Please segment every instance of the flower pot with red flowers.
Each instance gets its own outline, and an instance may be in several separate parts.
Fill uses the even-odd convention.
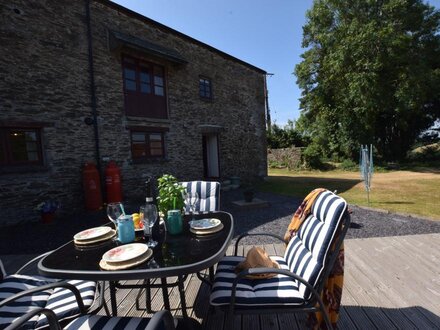
[[[55,217],[55,215],[56,211],[61,207],[60,202],[52,199],[49,199],[37,205],[36,210],[40,212],[41,216],[41,222],[44,223],[52,223]]]

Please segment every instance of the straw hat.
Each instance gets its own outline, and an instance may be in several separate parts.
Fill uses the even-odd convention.
[[[280,268],[278,263],[272,260],[269,256],[265,250],[259,247],[252,247],[248,252],[245,260],[236,266],[235,271],[237,273],[247,269],[264,267],[265,268]],[[276,274],[261,274],[259,275],[248,275],[245,277],[253,279],[270,278],[276,276]]]

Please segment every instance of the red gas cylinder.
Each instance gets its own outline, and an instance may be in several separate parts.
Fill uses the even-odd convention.
[[[107,202],[110,203],[118,202],[122,202],[121,174],[120,170],[114,161],[110,161],[107,166],[105,172],[106,182]]]
[[[84,166],[83,171],[83,185],[85,200],[85,206],[87,210],[97,210],[101,209],[103,203],[102,200],[100,181],[100,176],[95,164],[87,162]]]

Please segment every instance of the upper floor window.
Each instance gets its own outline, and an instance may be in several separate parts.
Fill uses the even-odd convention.
[[[133,58],[124,56],[122,62],[124,86],[125,110],[127,115],[166,119],[167,117],[166,92],[165,77],[165,70],[163,66]]]
[[[42,156],[41,137],[40,128],[15,128],[5,127],[7,128],[0,127],[0,164],[8,166],[21,165],[42,165],[43,163]]]
[[[154,158],[164,158],[165,154],[164,141],[164,132],[137,131],[131,130],[131,142],[132,158],[135,160],[142,160]]]
[[[199,93],[200,97],[207,99],[212,99],[212,87],[211,80],[207,78],[203,77],[200,77],[199,80]]]

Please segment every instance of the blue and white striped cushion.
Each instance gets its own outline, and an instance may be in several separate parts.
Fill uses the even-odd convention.
[[[76,299],[72,292],[68,289],[59,287],[54,289],[49,298],[45,307],[52,310],[56,315],[58,320],[66,320],[73,316],[79,315],[80,313]],[[69,280],[68,283],[75,285],[80,292],[86,310],[90,308],[94,301],[96,292],[96,283],[91,281]],[[47,319],[45,315],[41,315],[37,323],[36,327],[39,328],[48,324]]]
[[[32,295],[26,296],[16,300],[7,305],[0,308],[0,329],[3,329],[20,317],[36,308],[45,306],[52,290],[47,290],[45,291],[39,292]],[[0,284],[0,301],[20,292],[51,283],[56,281],[56,280],[38,276],[16,275],[9,275],[11,276],[6,276]],[[36,316],[28,321],[23,328],[26,329],[34,329],[38,316]]]
[[[188,192],[197,192],[199,195],[199,200],[196,206],[196,211],[199,212],[217,211],[220,210],[220,182],[195,181],[191,181],[189,182],[181,182]],[[186,208],[188,212],[189,210],[188,205]]]
[[[296,280],[283,275],[278,275],[272,278],[255,280],[247,279],[242,279],[237,286],[236,297],[236,304],[246,306],[257,306],[287,304],[288,305],[297,305],[303,303],[303,298],[298,289],[298,284]],[[211,292],[210,303],[215,306],[230,304],[232,283],[236,276],[234,269],[238,263],[242,262],[246,258],[239,256],[226,256],[218,263],[214,284]],[[279,263],[281,269],[288,269],[288,266],[282,257],[271,256],[271,258]]]
[[[102,330],[125,329],[134,329],[138,330],[142,329],[146,329],[150,319],[146,318],[128,317],[113,317],[93,315],[86,315],[78,318],[68,324],[64,329],[67,330],[79,329],[83,330],[90,329]]]
[[[309,282],[313,286],[315,286],[323,270],[326,259],[330,246],[347,206],[346,201],[329,191],[323,191],[317,198],[312,208],[312,212],[303,223],[296,236],[292,238],[287,247],[284,257],[291,271],[299,275]],[[304,297],[308,299],[311,293],[306,288],[304,284],[300,284],[299,290]]]

